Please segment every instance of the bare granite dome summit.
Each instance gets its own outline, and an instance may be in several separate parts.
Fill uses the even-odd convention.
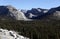
[[[1,19],[5,19],[4,20],[8,19],[21,20],[30,20],[32,19],[27,19],[25,15],[24,16],[23,12],[20,11],[13,7],[9,5],[7,6],[0,6],[0,15]]]

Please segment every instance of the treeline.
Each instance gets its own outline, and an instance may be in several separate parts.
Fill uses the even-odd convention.
[[[59,20],[55,20],[45,21],[39,21],[41,20],[35,21],[19,21],[13,20],[15,21],[6,20],[4,21],[0,20],[0,28],[11,30],[13,30],[19,32],[20,35],[26,36],[30,38],[31,39],[60,39],[60,21]]]

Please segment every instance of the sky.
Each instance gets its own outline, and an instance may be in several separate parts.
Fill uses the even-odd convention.
[[[57,7],[60,6],[60,0],[0,0],[0,6],[3,5],[11,5],[17,8],[18,9],[26,9],[37,8],[41,8],[48,9],[53,7]]]

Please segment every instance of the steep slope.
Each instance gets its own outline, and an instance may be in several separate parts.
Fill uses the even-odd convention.
[[[21,20],[30,21],[38,19],[36,20],[40,19],[38,20],[45,19],[45,18],[48,19],[49,18],[50,19],[56,19],[60,20],[60,14],[59,16],[60,12],[60,6],[58,7],[53,8],[49,9],[36,8],[32,8],[31,10],[18,10],[12,6],[10,5],[6,6],[0,6],[0,20],[8,20],[6,19],[11,20]],[[47,18],[47,17],[48,17],[48,18]]]
[[[32,9],[27,11],[26,14],[25,14],[27,18],[32,19],[41,19],[39,20],[44,19],[46,19],[44,18],[49,19],[60,20],[60,6],[58,7],[53,8],[49,9],[45,9],[37,8],[32,8]]]
[[[48,18],[58,20],[60,20],[60,6],[58,7],[52,8],[47,12],[51,14],[50,15]]]
[[[40,19],[44,16],[41,16],[48,12],[48,9],[44,9],[38,8],[33,8],[30,10],[28,10],[26,14],[25,14],[27,18],[32,19]],[[31,16],[31,14],[32,14],[32,15]]]
[[[23,12],[20,11],[10,5],[6,6],[0,6],[0,16],[1,20],[8,20],[6,19],[12,20],[10,19],[15,20],[30,20],[32,19],[27,19],[25,15],[24,16]]]
[[[0,17],[2,19],[3,18],[5,20],[10,18],[10,19],[14,19],[14,18],[12,18],[11,13],[12,13],[11,11],[15,12],[13,10],[14,10],[14,8],[10,8],[11,6],[0,6]],[[12,10],[10,11],[10,10]]]

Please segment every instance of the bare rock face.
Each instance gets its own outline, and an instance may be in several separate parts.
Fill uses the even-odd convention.
[[[49,18],[51,19],[60,20],[60,11],[58,11],[54,12],[52,15],[51,14]]]
[[[27,18],[26,17],[23,12],[20,11],[10,5],[6,6],[0,6],[0,18],[3,20],[9,19],[20,20],[31,20]]]
[[[60,20],[60,6],[55,8],[50,9],[48,13],[52,13],[49,18],[51,19]]]
[[[44,15],[44,14],[48,12],[48,9],[36,8],[32,8],[31,10],[27,10],[27,13],[25,14],[27,18],[32,19],[41,19]]]
[[[8,20],[6,19],[12,20],[10,19],[15,20],[20,20],[31,21],[36,19],[39,20],[43,18],[47,17],[51,19],[55,19],[60,20],[60,6],[58,7],[53,8],[49,9],[36,8],[32,8],[31,10],[18,10],[14,7],[10,5],[6,6],[0,6],[0,20]]]
[[[18,10],[11,6],[0,6],[0,18],[3,19],[1,18],[6,19],[10,19],[8,18],[13,19],[15,18],[13,13],[14,13]]]
[[[17,34],[17,32],[13,31],[9,30],[11,31],[4,29],[0,29],[0,39],[30,39],[28,38]]]

